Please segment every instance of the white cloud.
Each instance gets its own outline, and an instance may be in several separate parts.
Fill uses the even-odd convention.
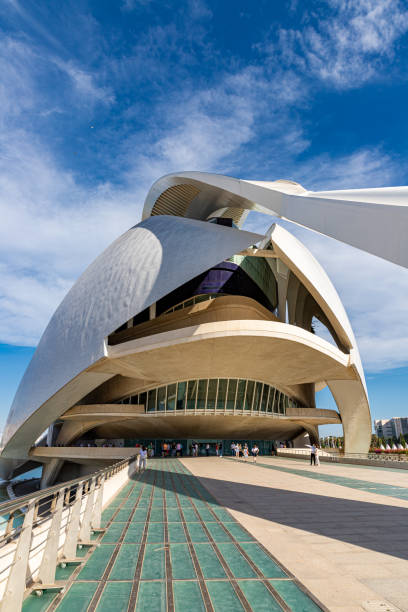
[[[294,66],[306,77],[318,78],[323,82],[340,89],[344,89],[356,87],[384,73],[384,67],[389,66],[396,53],[398,42],[408,32],[408,12],[404,3],[399,0],[326,0],[326,11],[323,4],[320,5],[320,12],[303,13],[305,25],[302,29],[279,29],[279,43],[266,45],[264,49],[275,58],[277,53],[285,65]]]
[[[66,73],[70,79],[79,97],[83,99],[85,103],[90,104],[94,102],[101,102],[105,104],[111,104],[114,102],[115,98],[110,87],[97,86],[94,75],[77,67],[71,62],[64,62],[58,59],[53,60],[60,70]]]
[[[396,184],[403,179],[405,168],[389,155],[385,153],[379,147],[371,149],[363,148],[350,154],[334,158],[328,154],[323,154],[312,158],[304,162],[296,164],[296,172],[298,179],[306,189],[318,191],[333,189],[379,187]]]

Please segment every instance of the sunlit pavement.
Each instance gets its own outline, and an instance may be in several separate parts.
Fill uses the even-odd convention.
[[[408,537],[406,528],[408,516],[408,475],[405,471],[382,468],[368,468],[338,464],[322,464],[316,468],[303,461],[259,456],[257,464],[226,458],[187,458],[182,461],[218,501],[315,596],[331,611],[379,611],[408,610]]]

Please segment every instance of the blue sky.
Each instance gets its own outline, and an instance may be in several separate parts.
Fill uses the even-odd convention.
[[[51,314],[77,277],[105,246],[139,220],[145,194],[154,179],[175,170],[204,170],[257,180],[294,179],[310,190],[407,185],[408,12],[405,3],[397,0],[343,0],[270,2],[182,0],[67,1],[63,2],[1,0],[0,5],[0,339],[1,382],[0,430],[20,377]],[[284,224],[306,244],[328,271],[344,302],[358,340],[367,377],[374,418],[407,414],[408,323],[407,319],[408,271],[290,224]],[[272,218],[251,212],[246,227],[259,231],[268,228]],[[327,392],[318,397],[321,408],[331,406]]]

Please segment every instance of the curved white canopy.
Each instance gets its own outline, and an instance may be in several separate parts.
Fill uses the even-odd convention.
[[[154,205],[161,194],[171,187],[179,185],[189,185],[196,188],[198,192],[191,201],[185,215],[192,218],[205,219],[212,213],[222,208],[239,208],[267,213],[293,222],[373,254],[402,266],[408,267],[408,187],[395,187],[315,192],[306,190],[299,184],[289,181],[276,181],[272,182],[243,180],[215,174],[198,172],[182,172],[164,176],[153,184],[146,198],[143,218],[147,218],[151,213]]]

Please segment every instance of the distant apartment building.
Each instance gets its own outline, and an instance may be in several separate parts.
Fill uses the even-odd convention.
[[[375,430],[378,437],[381,437],[386,439],[396,437],[394,438],[399,438],[400,434],[404,435],[408,435],[408,417],[393,417],[389,419],[383,419],[375,420],[374,423]]]

